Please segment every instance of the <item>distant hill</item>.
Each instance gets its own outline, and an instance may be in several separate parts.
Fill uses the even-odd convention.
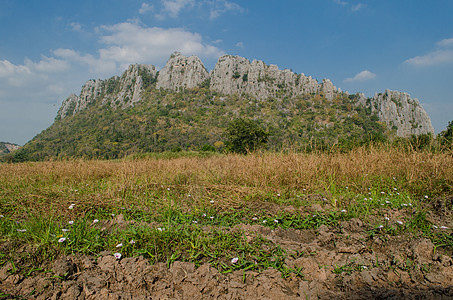
[[[0,156],[10,153],[20,148],[21,146],[16,144],[5,142],[0,142]]]
[[[296,74],[289,70],[280,70],[274,65],[267,65],[262,62],[229,55],[221,57],[210,74],[196,56],[187,57],[175,52],[162,70],[158,71],[151,65],[131,65],[122,75],[103,80],[90,80],[83,86],[79,95],[73,94],[64,101],[53,124],[34,138],[14,155],[17,160],[36,160],[60,157],[116,158],[133,153],[185,149],[200,149],[207,146],[221,149],[225,139],[223,134],[229,122],[238,117],[253,119],[270,133],[269,148],[274,149],[290,146],[294,148],[344,146],[397,136],[407,136],[434,132],[430,119],[417,100],[405,93],[387,90],[368,99],[362,94],[351,95],[338,89],[327,78],[320,82],[303,74]]]

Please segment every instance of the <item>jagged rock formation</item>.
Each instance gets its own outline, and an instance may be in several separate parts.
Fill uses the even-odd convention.
[[[413,135],[427,134],[429,133],[434,134],[434,130],[429,117],[425,110],[420,105],[418,99],[414,98],[411,98],[409,94],[397,91],[386,90],[384,93],[377,93],[371,98],[366,99],[364,95],[360,93],[358,104],[362,105],[370,109],[373,114],[375,112],[381,122],[385,122],[390,129],[396,130],[396,136],[405,137]]]
[[[22,147],[16,144],[5,142],[0,142],[0,156],[3,155],[7,154],[16,150]]]
[[[178,90],[196,87],[209,78],[209,74],[201,60],[195,56],[186,57],[176,51],[170,58],[164,68],[159,73],[156,87],[178,91]]]
[[[303,94],[323,92],[330,101],[337,90],[329,80],[325,80],[320,84],[314,79],[303,74],[296,74],[287,69],[280,71],[276,65],[267,65],[261,61],[253,60],[251,63],[248,59],[237,56],[225,55],[220,57],[215,67],[210,74],[210,88],[216,91],[227,94],[240,94],[245,93],[253,96],[261,100],[265,100],[271,97],[282,98],[286,96],[290,97]]]
[[[213,70],[209,73],[200,59],[195,56],[187,57],[176,51],[171,56],[162,70],[159,73],[153,65],[133,64],[123,73],[121,77],[115,76],[107,80],[90,80],[83,86],[79,96],[72,94],[63,103],[57,115],[57,119],[73,115],[86,108],[98,98],[102,97],[102,104],[125,108],[141,100],[141,95],[146,86],[156,83],[156,89],[167,89],[177,91],[192,88],[208,82],[211,90],[228,95],[245,93],[261,101],[271,98],[282,99],[286,97],[295,97],[307,94],[322,94],[327,100],[332,100],[342,91],[335,87],[329,79],[324,79],[321,83],[309,76],[302,74],[297,74],[287,69],[281,70],[275,65],[267,65],[261,61],[255,60],[251,62],[247,59],[239,56],[225,55],[220,57]],[[377,94],[372,98],[367,98],[361,93],[357,99],[357,104],[370,108],[372,113],[376,113],[380,121],[386,123],[390,129],[396,130],[396,134],[403,137],[415,134],[434,133],[430,118],[420,105],[417,99],[413,99],[406,93],[386,90],[386,92]]]
[[[115,76],[106,80],[89,80],[82,88],[79,96],[72,94],[65,100],[63,101],[62,105],[57,114],[57,119],[73,115],[80,111],[85,109],[99,97],[103,97],[102,104],[109,104],[115,107],[125,107],[130,106],[141,100],[141,94],[145,87],[156,81],[157,70],[153,65],[139,64],[129,65],[129,68],[123,73],[121,77]]]

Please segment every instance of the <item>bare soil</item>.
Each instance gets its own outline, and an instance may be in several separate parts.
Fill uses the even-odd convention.
[[[333,229],[323,225],[316,230],[272,229],[258,225],[242,225],[231,228],[232,231],[241,230],[251,239],[258,234],[280,245],[289,252],[299,251],[301,256],[287,258],[286,264],[290,267],[302,267],[303,278],[292,275],[288,278],[283,278],[281,273],[271,268],[260,273],[252,271],[237,271],[224,275],[207,263],[197,267],[192,263],[176,261],[168,268],[165,263],[151,264],[143,257],[126,257],[118,260],[109,252],[104,252],[97,256],[72,256],[60,257],[41,266],[42,270],[52,270],[48,272],[34,272],[28,276],[12,273],[13,265],[7,262],[0,270],[0,288],[5,298],[54,299],[234,299],[453,299],[453,260],[450,256],[435,248],[430,240],[405,236],[370,237],[367,226],[357,219],[341,223],[341,229]]]

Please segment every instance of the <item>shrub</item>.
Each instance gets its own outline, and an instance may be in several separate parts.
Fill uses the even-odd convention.
[[[232,152],[246,154],[249,152],[252,152],[264,147],[267,143],[269,134],[261,127],[259,125],[256,121],[245,119],[239,118],[241,119],[236,119],[231,122],[226,129],[227,141],[226,145],[228,150]]]

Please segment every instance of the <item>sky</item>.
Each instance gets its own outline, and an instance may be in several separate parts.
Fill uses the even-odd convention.
[[[52,124],[62,102],[72,93],[79,94],[83,84],[90,79],[105,79],[122,73],[129,64],[139,63],[152,64],[160,70],[175,50],[185,55],[198,55],[209,71],[213,69],[219,56],[229,54],[258,60],[321,80],[328,77],[335,86],[351,93],[362,92],[369,97],[387,89],[405,92],[418,99],[431,118],[436,133],[446,129],[448,122],[453,120],[453,0],[178,0],[39,0],[0,0],[0,141],[24,144]]]

